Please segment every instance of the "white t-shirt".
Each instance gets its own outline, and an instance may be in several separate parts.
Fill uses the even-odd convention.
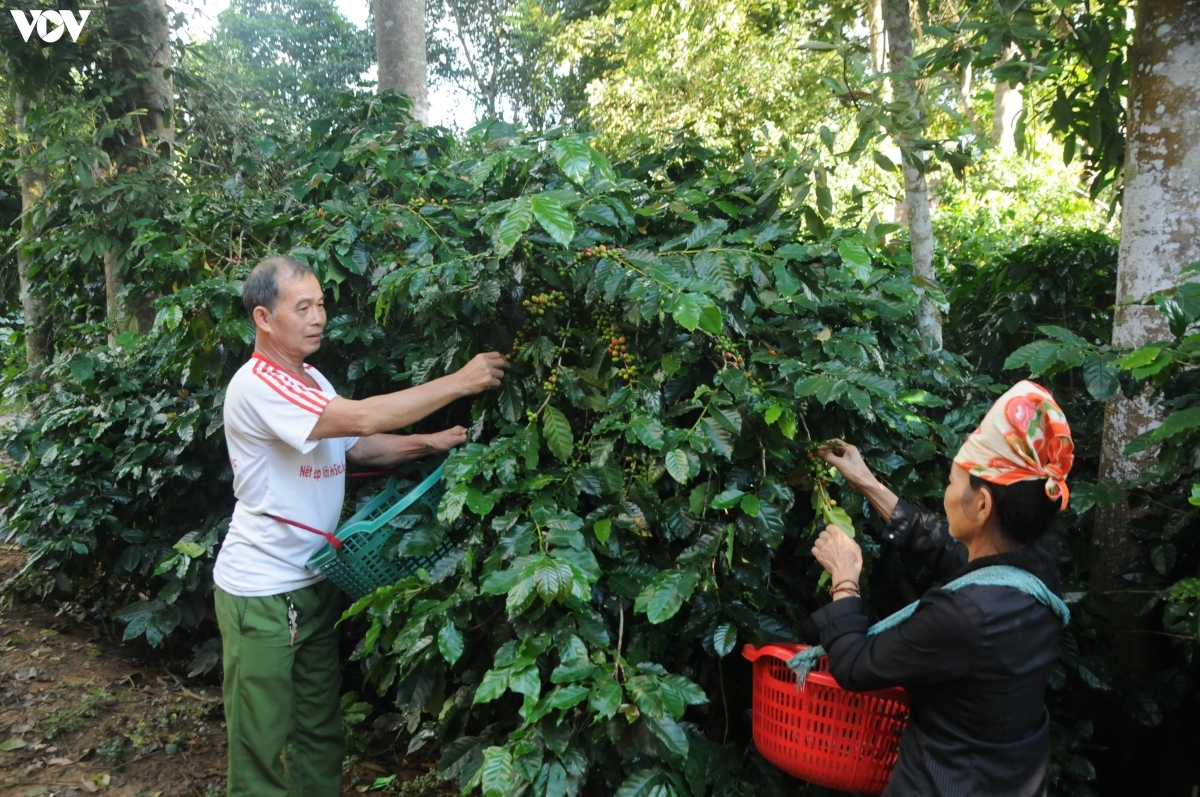
[[[234,477],[234,490],[237,501],[228,533],[220,549],[214,569],[215,584],[230,594],[247,597],[276,595],[317,583],[325,575],[306,569],[304,564],[327,542],[323,536],[267,517],[273,515],[334,533],[341,513],[345,485],[346,453],[359,438],[308,439],[326,405],[337,395],[332,386],[315,368],[305,364],[306,372],[321,388],[312,388],[257,352],[236,374],[228,386],[223,407],[225,434]]]

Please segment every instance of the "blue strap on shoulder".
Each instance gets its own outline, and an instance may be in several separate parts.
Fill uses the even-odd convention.
[[[1065,603],[1038,578],[1027,570],[1005,565],[996,565],[973,571],[944,585],[942,589],[952,591],[971,585],[1012,587],[1030,595],[1053,611],[1060,619],[1064,627],[1068,625],[1071,613]],[[787,666],[797,674],[798,688],[802,688],[808,674],[821,656],[827,655],[822,646],[811,646],[799,652],[786,662]],[[866,632],[868,636],[873,636],[896,627],[907,620],[917,611],[920,601],[916,601],[870,627]]]

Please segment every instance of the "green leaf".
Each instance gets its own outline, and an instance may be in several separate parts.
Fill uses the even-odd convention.
[[[639,440],[648,447],[656,451],[662,449],[664,442],[664,430],[660,421],[648,415],[637,415],[629,427]]]
[[[553,708],[560,709],[568,709],[573,707],[586,698],[590,691],[588,687],[580,685],[571,685],[561,687],[555,690],[549,696],[549,703]]]
[[[841,507],[824,504],[822,508],[823,519],[827,524],[831,524],[836,526],[846,533],[851,538],[855,538],[855,530],[851,519],[846,511]]]
[[[548,603],[564,600],[570,596],[574,579],[570,566],[565,562],[549,558],[544,558],[536,564],[533,574],[533,578],[538,594]]]
[[[689,746],[686,734],[681,726],[669,716],[660,717],[644,716],[643,719],[667,749],[679,756],[686,758],[688,754]]]
[[[486,516],[491,512],[495,505],[495,499],[492,495],[483,492],[474,486],[468,488],[466,498],[466,505],[472,512],[482,517]]]
[[[745,495],[744,491],[734,488],[730,488],[715,496],[710,503],[710,508],[721,510],[728,509],[736,506]]]
[[[464,642],[461,633],[453,623],[448,622],[440,630],[438,636],[438,647],[444,659],[451,665],[455,664],[464,651]]]
[[[869,280],[872,272],[870,255],[862,245],[856,242],[848,240],[842,240],[838,246],[838,251],[843,263],[847,266],[851,274],[862,283],[866,284]]]
[[[1194,406],[1186,409],[1174,412],[1167,416],[1161,425],[1154,429],[1150,437],[1156,441],[1165,440],[1180,433],[1200,426],[1200,406]]]
[[[615,715],[621,704],[622,692],[620,685],[613,683],[598,685],[593,687],[589,701],[589,708],[598,716],[603,719],[608,719]]]
[[[659,771],[655,769],[642,769],[631,774],[621,785],[614,797],[671,797],[670,793],[662,785],[662,779]]]
[[[206,553],[206,548],[202,545],[193,541],[180,541],[173,546],[173,550],[177,551],[194,559],[201,557]]]
[[[775,286],[778,293],[783,297],[789,297],[794,295],[799,292],[801,287],[800,283],[783,263],[776,263],[773,267],[773,273],[775,277]]]
[[[1036,377],[1045,373],[1058,363],[1063,362],[1069,364],[1072,359],[1079,356],[1078,350],[1068,348],[1058,341],[1049,339],[1035,341],[1019,348],[1008,357],[1004,364],[1004,369],[1015,369],[1024,365],[1028,367],[1031,376]]]
[[[688,474],[688,456],[681,450],[677,449],[667,453],[665,460],[665,464],[667,471],[675,481],[682,485],[687,483],[689,479]]]
[[[880,168],[886,172],[894,172],[898,171],[898,165],[894,162],[885,154],[878,150],[874,150],[872,154],[874,161]]]
[[[635,612],[645,612],[650,622],[654,624],[662,623],[674,616],[691,595],[699,581],[699,573],[689,570],[663,571],[651,581],[635,600]]]
[[[1117,365],[1122,368],[1129,370],[1146,366],[1153,362],[1158,356],[1162,350],[1162,346],[1150,345],[1138,349],[1118,360]]]
[[[737,640],[737,631],[736,626],[732,623],[727,622],[721,624],[715,629],[712,640],[714,648],[720,657],[726,656],[735,648]]]
[[[449,490],[442,497],[438,510],[438,520],[444,523],[452,523],[460,517],[467,498],[468,490],[467,486],[460,484]]]
[[[1151,548],[1150,555],[1150,560],[1158,574],[1164,578],[1168,577],[1175,564],[1177,553],[1175,546],[1170,543],[1165,543]]]
[[[91,357],[86,354],[77,354],[72,360],[70,367],[72,378],[77,382],[81,384],[85,383],[91,380],[93,373],[94,363]]]
[[[761,508],[761,501],[754,495],[748,494],[743,497],[740,502],[740,508],[746,514],[751,517],[757,517]]]
[[[701,329],[714,335],[719,335],[724,333],[724,324],[722,315],[720,309],[707,297],[702,297],[701,304],[701,311],[699,319],[699,325]]]
[[[1050,325],[1037,326],[1038,331],[1043,334],[1074,347],[1087,347],[1089,342],[1074,333],[1061,327]]]
[[[531,200],[527,197],[519,197],[514,203],[503,221],[498,225],[496,233],[496,243],[497,253],[502,256],[507,255],[513,248],[522,235],[528,230],[533,218]]]
[[[714,449],[725,458],[731,458],[733,451],[733,439],[731,434],[714,419],[710,417],[704,417],[702,424],[705,432]]]
[[[0,751],[6,752],[10,752],[23,749],[28,747],[28,742],[23,739],[14,737],[0,743]]]
[[[691,293],[680,293],[676,299],[672,312],[672,316],[676,322],[690,332],[694,331],[699,325],[702,307],[699,296]]]
[[[479,686],[476,691],[473,704],[478,704],[492,701],[500,697],[508,690],[509,682],[509,669],[492,669],[485,673]]]
[[[574,443],[571,427],[565,415],[552,405],[548,405],[543,412],[543,435],[550,451],[561,462],[567,462],[572,456]]]
[[[1085,382],[1088,392],[1097,400],[1103,402],[1111,398],[1120,387],[1119,376],[1119,370],[1108,362],[1100,354],[1091,354],[1085,357],[1082,367]]]
[[[571,217],[558,199],[547,194],[541,194],[530,197],[530,203],[534,217],[543,228],[556,242],[565,247],[569,246],[575,234],[574,224]]]
[[[596,522],[594,526],[594,533],[598,541],[602,544],[606,543],[611,533],[612,523],[612,519],[603,519]]]
[[[511,753],[507,748],[493,746],[486,748],[483,752],[483,765],[481,771],[481,781],[484,797],[505,797],[511,788],[516,785],[517,775]]]
[[[592,164],[590,147],[577,136],[566,136],[551,143],[556,161],[565,174],[574,182],[582,184],[590,174]]]

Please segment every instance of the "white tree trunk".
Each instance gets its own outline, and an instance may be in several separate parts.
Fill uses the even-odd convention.
[[[17,250],[18,277],[25,332],[26,361],[29,366],[37,366],[50,355],[50,335],[45,300],[35,288],[27,274],[31,264],[18,245]],[[22,214],[21,223],[21,241],[34,234],[33,214],[36,203],[40,200],[45,184],[46,175],[38,170],[23,169],[19,175]],[[14,107],[17,131],[24,134],[31,98],[14,90]],[[22,147],[23,154],[27,154],[26,148]]]
[[[1112,343],[1125,349],[1172,337],[1157,307],[1136,304],[1152,293],[1178,285],[1182,268],[1200,259],[1200,4],[1192,0],[1162,0],[1138,3],[1134,43],[1131,47],[1124,199]],[[1126,458],[1121,451],[1131,439],[1161,422],[1161,409],[1142,397],[1130,402],[1118,393],[1106,407],[1100,470],[1100,478],[1117,483],[1130,480],[1146,464],[1146,455]],[[1093,589],[1110,590],[1128,587],[1119,573],[1138,550],[1138,543],[1127,533],[1128,507],[1123,505],[1098,514],[1093,537],[1100,550],[1100,561],[1090,576]]]
[[[413,116],[423,123],[428,123],[429,107],[428,103],[425,10],[425,0],[373,0],[375,19],[379,90],[390,89],[413,98]]]
[[[870,41],[873,68],[876,74],[883,73],[888,69],[887,60],[887,54],[886,31],[884,21],[883,0],[869,0],[869,19]],[[884,84],[885,101],[890,99],[890,89],[886,80]]]
[[[962,68],[959,92],[964,114],[973,132],[978,130],[977,121],[972,99],[973,81],[973,65],[969,60]]]
[[[925,120],[923,104],[915,82],[909,75],[912,65],[912,40],[910,20],[910,6],[908,0],[884,0],[884,11],[895,97],[892,107],[893,128],[897,131],[905,185],[905,211],[909,226],[914,275],[931,285],[936,283],[933,265],[934,242],[931,223],[928,189],[923,169],[918,167],[921,155],[913,149],[914,141],[923,137]],[[942,333],[940,313],[932,302],[923,296],[918,305],[916,321],[921,338],[930,349],[936,350],[942,348]]]
[[[136,140],[126,140],[125,146],[131,149],[139,147],[153,149],[160,157],[172,159],[174,139],[173,85],[170,75],[172,64],[168,11],[165,0],[109,0],[109,30],[125,46],[117,48],[114,60],[117,66],[127,72],[128,87],[123,98],[126,112],[145,111],[137,117],[141,132]],[[137,302],[130,302],[124,294],[127,283],[138,275],[128,273],[118,262],[116,252],[111,249],[104,254],[107,315],[110,323],[110,343],[114,342],[116,332],[135,329],[143,333],[150,331],[154,317],[153,296],[145,295]],[[125,168],[136,168],[137,159],[128,159]]]
[[[993,126],[991,136],[991,144],[1007,155],[1015,151],[1015,132],[1017,120],[1023,106],[1023,97],[1020,90],[1021,84],[1012,85],[1007,81],[996,81],[993,109]],[[1015,43],[1009,42],[1003,49],[998,65],[1003,65],[1019,54],[1019,49]]]

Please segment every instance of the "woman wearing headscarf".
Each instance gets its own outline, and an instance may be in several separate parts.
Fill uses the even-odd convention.
[[[832,602],[811,616],[808,630],[819,635],[833,676],[844,689],[862,691],[902,685],[911,695],[911,714],[886,796],[903,797],[1002,795],[1013,797],[1047,793],[1050,752],[1049,721],[1043,695],[1057,656],[1060,633],[1070,614],[1061,600],[1061,583],[1054,560],[1037,542],[1069,499],[1066,478],[1073,461],[1073,442],[1065,417],[1048,390],[1024,380],[1000,397],[954,458],[944,499],[946,523],[900,499],[875,478],[854,446],[846,444],[823,448],[819,454],[888,521],[882,536],[932,569],[939,585],[925,593],[917,603],[872,628],[858,594],[862,557],[859,546],[836,526],[828,526],[815,543],[814,556],[832,573]],[[802,675],[821,651],[816,648],[788,663]]]

